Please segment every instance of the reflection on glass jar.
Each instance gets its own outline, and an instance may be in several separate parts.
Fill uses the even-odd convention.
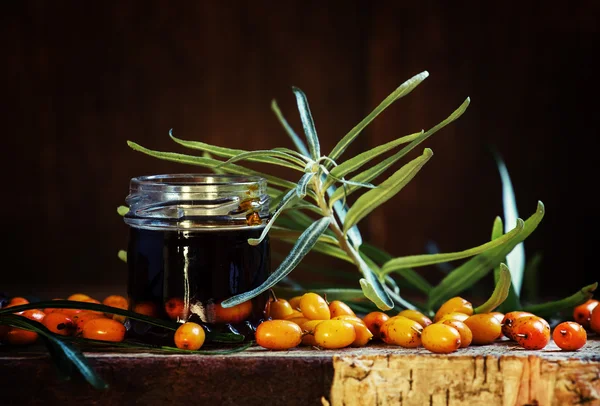
[[[203,324],[209,331],[234,331],[250,336],[263,318],[268,296],[268,292],[232,308],[222,308],[219,303],[228,298],[255,288],[265,281],[270,272],[270,249],[268,237],[256,246],[248,244],[248,238],[259,238],[268,217],[269,199],[266,193],[266,181],[258,177],[238,177],[219,175],[173,174],[133,178],[130,183],[130,192],[126,200],[130,210],[124,219],[131,229],[127,255],[129,272],[128,290],[131,311],[180,322],[193,321]],[[139,322],[131,321],[130,334],[154,342],[168,341],[171,332]]]

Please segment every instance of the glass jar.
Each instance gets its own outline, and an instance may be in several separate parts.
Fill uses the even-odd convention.
[[[128,287],[130,310],[178,322],[193,321],[204,325],[209,331],[224,332],[238,332],[249,337],[263,319],[268,297],[268,292],[232,308],[220,307],[221,301],[259,286],[270,275],[270,246],[268,236],[256,246],[250,245],[246,240],[260,237],[268,219],[270,199],[266,193],[266,180],[259,177],[206,174],[165,174],[132,178],[126,203],[130,211],[123,217],[130,230],[127,258],[129,276]],[[168,337],[169,331],[131,320],[130,335],[156,340]]]

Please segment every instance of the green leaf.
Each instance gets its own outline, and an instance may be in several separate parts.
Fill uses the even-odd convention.
[[[505,244],[518,237],[525,227],[525,224],[522,219],[519,219],[515,228],[509,232],[496,239],[473,248],[458,252],[439,254],[428,254],[408,256],[395,258],[385,263],[382,269],[382,273],[385,274],[406,268],[419,267],[440,263],[448,262],[474,256],[489,251]]]
[[[513,227],[516,222],[518,217],[518,213],[516,204],[516,200],[512,184],[506,165],[497,152],[493,153],[501,176],[504,219],[506,229]],[[523,276],[525,265],[525,258],[524,243],[516,244],[514,249],[508,254],[506,260],[511,273],[513,287],[516,295],[520,296],[522,286]]]
[[[119,250],[118,253],[118,258],[124,262],[127,263],[127,251],[123,250]]]
[[[592,298],[598,286],[598,282],[586,286],[574,294],[566,298],[554,301],[538,304],[523,307],[523,311],[529,312],[541,317],[551,317],[564,310],[570,310]]]
[[[491,296],[486,302],[474,309],[474,313],[488,313],[493,311],[501,305],[506,299],[508,297],[511,285],[511,275],[507,266],[503,263],[501,263],[499,269],[498,278],[495,284],[495,287]]]
[[[292,89],[295,95],[300,116],[303,127],[307,140],[310,153],[313,160],[318,160],[321,155],[319,142],[306,96],[300,88],[293,87]]]
[[[430,75],[428,72],[424,71],[412,77],[402,84],[376,107],[373,111],[358,124],[347,134],[339,141],[328,156],[333,160],[337,159],[355,139],[371,121],[372,121],[382,112],[394,102],[399,99],[408,94]]]
[[[311,173],[305,173],[302,177],[298,183],[296,187],[296,194],[298,198],[302,199],[306,196],[307,192],[308,185],[313,178],[315,174],[314,172],[309,172]]]
[[[150,156],[169,161],[200,166],[210,168],[216,168],[223,162],[212,158],[199,157],[176,153],[155,151],[146,148],[132,141],[127,141],[128,145],[135,150]],[[226,169],[228,173],[244,175],[250,175],[264,177],[270,184],[289,189],[295,188],[296,184],[292,182],[270,175],[256,171],[240,166],[231,163]]]
[[[124,216],[128,213],[130,209],[128,207],[124,206],[120,205],[122,206],[118,206],[117,211],[117,212],[120,216]]]
[[[428,308],[433,309],[449,298],[457,295],[470,287],[486,275],[496,266],[503,261],[507,254],[513,249],[515,245],[524,240],[534,231],[541,221],[544,216],[545,210],[543,203],[539,200],[536,212],[525,221],[525,225],[518,235],[505,244],[501,246],[478,255],[463,264],[452,271],[436,286],[431,291],[428,300]]]
[[[528,302],[537,302],[539,299],[539,285],[538,278],[540,266],[543,258],[542,254],[540,252],[536,252],[528,261],[525,268],[524,276],[523,293]]]
[[[217,168],[221,168],[232,163],[237,162],[243,160],[252,160],[259,157],[264,158],[268,157],[275,158],[282,158],[282,162],[286,160],[292,163],[283,165],[281,162],[268,162],[274,164],[291,168],[303,172],[306,163],[296,157],[284,152],[273,150],[255,150],[257,151],[252,151],[241,153],[238,155],[230,158],[226,161],[217,166]]]
[[[360,182],[369,182],[376,178],[418,145],[432,135],[447,125],[459,118],[466,110],[470,102],[470,98],[467,98],[458,109],[457,109],[446,119],[421,135],[397,153],[389,157],[365,171],[358,174],[350,180]],[[358,188],[353,186],[348,186],[345,191],[340,189],[337,190],[330,198],[330,205],[334,202],[354,192]]]
[[[216,156],[228,158],[236,157],[243,154],[251,154],[256,151],[248,151],[240,149],[235,149],[220,147],[197,141],[190,141],[179,139],[172,135],[172,128],[169,132],[170,139],[183,146],[191,149],[204,151],[206,153],[211,153]],[[288,160],[283,160],[273,156],[257,154],[256,156],[252,155],[245,158],[249,161],[271,164],[287,167],[293,169],[297,169],[297,166],[289,163]],[[204,156],[204,158],[209,158],[208,156]],[[303,163],[299,165],[303,167]]]
[[[285,207],[291,204],[297,198],[294,189],[288,191],[281,202],[279,204],[266,226],[264,228],[259,238],[250,238],[247,240],[249,245],[255,246],[261,243],[268,233],[271,228],[274,224],[278,217]]]
[[[431,157],[433,153],[430,149],[426,148],[421,156],[408,163],[379,185],[376,189],[370,190],[357,199],[347,214],[343,226],[344,234],[350,228],[356,224],[376,208],[397,194],[404,186],[410,182],[423,166]]]
[[[311,156],[306,146],[299,136],[296,134],[282,114],[275,100],[272,100],[271,107],[275,114],[278,119],[284,128],[299,152],[305,157],[310,158]]]
[[[422,130],[421,132],[402,137],[377,147],[371,149],[345,161],[334,167],[330,172],[323,188],[327,188],[335,182],[345,177],[346,175],[359,169],[364,165],[373,159],[397,146],[414,140],[425,132]],[[360,186],[369,183],[354,182]],[[347,181],[350,185],[352,181]]]
[[[514,291],[514,287],[511,282],[508,292],[508,295],[504,302],[499,305],[497,311],[505,313],[516,310],[520,310],[521,306],[519,298]],[[504,226],[501,217],[496,217],[493,227],[492,232],[491,240],[493,241],[502,238]],[[494,278],[495,284],[499,284],[498,283],[501,277],[501,264],[494,268]],[[503,261],[506,262],[505,258]]]
[[[359,280],[360,285],[364,295],[376,305],[380,309],[384,311],[392,309],[394,307],[394,303],[384,288],[384,287],[378,277],[363,259],[353,246],[348,246],[350,253],[354,256],[356,264],[364,277]]]
[[[221,303],[222,307],[227,308],[231,307],[251,299],[271,288],[289,274],[301,261],[317,242],[319,238],[329,226],[331,219],[330,217],[324,217],[310,225],[300,237],[292,248],[289,254],[286,258],[272,274],[268,277],[266,281],[256,288],[244,293],[232,297],[225,300]]]
[[[294,230],[275,226],[270,230],[270,236],[278,239],[290,241],[294,242],[301,236],[302,232],[298,230]],[[336,246],[340,245],[339,244],[338,240],[334,237],[325,233],[320,236],[318,241],[321,242]],[[342,249],[341,251],[345,253]]]
[[[38,333],[46,345],[61,375],[68,379],[72,376],[74,367],[88,383],[97,389],[105,389],[109,386],[96,373],[91,367],[82,353],[56,336],[42,324],[38,322],[19,315],[5,314],[0,319],[0,324],[26,329]]]

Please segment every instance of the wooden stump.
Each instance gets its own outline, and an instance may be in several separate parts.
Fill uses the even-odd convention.
[[[433,354],[424,349],[412,350],[382,348],[362,350],[362,354],[337,355],[334,359],[334,378],[328,403],[332,405],[450,405],[454,406],[465,405],[503,406],[522,405],[600,405],[600,340],[589,341],[584,348],[576,352],[562,352],[552,341],[543,351],[528,351],[505,342],[489,346],[473,346],[448,355]]]

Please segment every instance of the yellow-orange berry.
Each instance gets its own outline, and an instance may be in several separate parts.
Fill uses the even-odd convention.
[[[472,333],[472,343],[476,345],[485,345],[493,343],[498,338],[502,332],[502,326],[499,320],[491,313],[482,313],[480,314],[475,314],[466,319],[464,323],[468,326]]]
[[[301,343],[303,333],[301,328],[297,324],[287,320],[268,320],[261,323],[256,330],[255,336],[257,344],[262,347],[273,350],[285,350],[296,347]]]
[[[301,299],[299,305],[300,309],[304,316],[310,319],[319,320],[327,320],[331,318],[331,314],[327,303],[324,298],[319,295],[315,293],[310,292],[304,294]]]
[[[434,319],[435,322],[439,321],[443,316],[449,313],[456,312],[467,314],[469,316],[473,314],[473,308],[472,303],[461,297],[457,296],[450,299],[443,303],[435,314]]]
[[[324,320],[315,327],[314,332],[315,341],[319,347],[327,349],[337,349],[350,346],[356,340],[356,331],[353,324],[344,320]]]
[[[338,300],[333,300],[329,305],[330,314],[332,319],[336,317],[345,315],[357,317],[355,313],[347,304],[343,302]]]
[[[114,319],[102,318],[95,318],[87,321],[83,324],[82,333],[82,338],[105,341],[116,342],[120,342],[124,340],[126,331],[124,325]]]
[[[422,345],[428,350],[435,353],[451,353],[459,349],[461,345],[461,337],[459,331],[455,328],[449,325],[441,323],[435,323],[424,328],[421,337]]]
[[[424,314],[416,310],[406,309],[399,312],[398,315],[406,317],[417,322],[423,327],[425,327],[431,324],[432,324],[432,320]]]
[[[202,326],[196,323],[192,322],[184,322],[176,331],[174,337],[174,341],[177,348],[191,350],[195,351],[201,348],[205,341],[205,332]]]
[[[381,338],[380,334],[381,328],[386,321],[390,318],[387,314],[379,311],[373,311],[364,316],[362,320],[373,335],[373,339],[379,339]]]
[[[421,335],[423,328],[419,323],[403,316],[394,316],[387,320],[382,326],[380,332],[380,336],[383,341],[388,344],[398,345],[405,348],[415,348],[421,345]]]

